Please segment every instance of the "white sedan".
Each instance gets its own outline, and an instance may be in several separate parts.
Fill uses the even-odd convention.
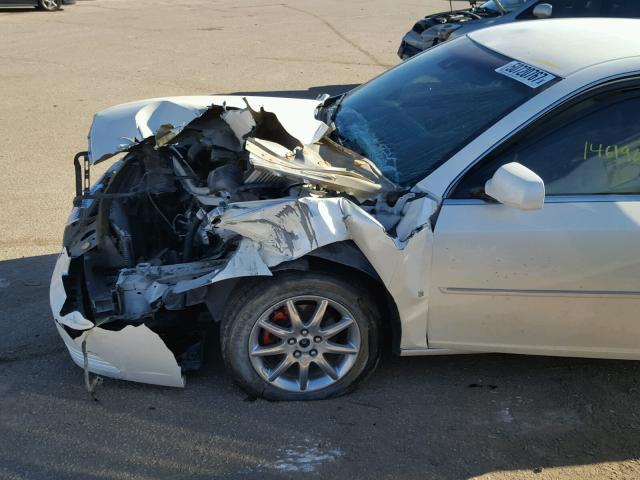
[[[187,371],[200,367],[207,332],[219,322],[222,355],[229,372],[246,391],[272,399],[320,399],[345,393],[374,369],[385,337],[400,356],[484,352],[640,359],[640,20],[575,19],[518,23],[480,30],[428,50],[342,96],[309,100],[222,96],[152,99],[114,107],[96,115],[89,136],[89,150],[76,156],[77,194],[51,284],[51,303],[56,325],[74,361],[84,368],[89,389],[89,372],[127,380],[182,387]],[[89,185],[90,164],[121,156],[95,184]]]

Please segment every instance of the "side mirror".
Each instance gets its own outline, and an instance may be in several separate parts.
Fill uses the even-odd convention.
[[[538,210],[543,208],[545,196],[545,189],[543,180],[531,170],[519,163],[513,162],[501,166],[485,184],[485,193],[499,202],[509,206],[524,210]]]
[[[540,3],[534,7],[533,12],[533,16],[539,19],[544,19],[551,18],[553,13],[553,5],[546,3]]]

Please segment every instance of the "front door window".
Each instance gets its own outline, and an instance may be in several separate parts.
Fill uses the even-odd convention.
[[[640,194],[640,112],[640,91],[635,90],[621,93],[606,93],[589,98],[567,109],[549,121],[543,122],[504,150],[481,164],[470,172],[454,193],[453,198],[467,198],[482,194],[484,184],[500,166],[512,162],[521,163],[536,173],[544,180],[547,196],[569,195]]]

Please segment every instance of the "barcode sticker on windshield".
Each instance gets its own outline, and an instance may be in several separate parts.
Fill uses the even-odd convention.
[[[547,72],[525,63],[517,61],[513,61],[495,70],[498,73],[507,76],[527,85],[532,88],[536,88],[556,78],[555,76]]]

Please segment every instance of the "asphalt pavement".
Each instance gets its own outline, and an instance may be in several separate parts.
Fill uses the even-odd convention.
[[[73,154],[86,148],[86,137],[93,113],[112,105],[149,97],[222,93],[277,95],[315,98],[318,94],[343,92],[396,64],[400,38],[420,16],[448,8],[448,2],[437,0],[289,0],[83,0],[54,14],[24,9],[0,12],[0,328],[0,479],[173,479],[252,478],[403,479],[640,478],[640,362],[495,355],[399,358],[386,353],[376,373],[353,394],[329,401],[306,403],[275,403],[249,398],[238,389],[222,368],[213,331],[205,369],[188,376],[186,389],[164,388],[105,379],[94,402],[84,390],[82,372],[71,361],[54,328],[48,304],[48,283],[73,195]]]

